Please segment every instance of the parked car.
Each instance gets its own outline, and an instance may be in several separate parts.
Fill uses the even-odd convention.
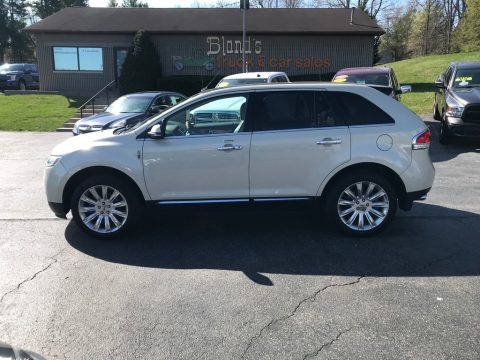
[[[75,135],[112,128],[125,127],[133,126],[136,123],[161,112],[172,106],[177,104],[187,98],[185,95],[173,92],[141,92],[134,93],[120,97],[111,104],[102,112],[81,119],[74,124],[73,133]]]
[[[446,71],[439,76],[435,83],[436,90],[433,108],[433,117],[441,122],[439,139],[442,144],[448,144],[453,137],[480,137],[480,61],[470,61],[466,62],[453,62],[447,67]]]
[[[258,202],[275,201],[317,201],[324,206],[329,221],[347,233],[357,235],[373,234],[384,228],[392,219],[398,206],[408,211],[415,200],[425,198],[432,185],[435,171],[429,156],[430,130],[419,117],[398,102],[366,86],[312,83],[307,84],[253,85],[212,90],[199,94],[164,112],[131,128],[114,129],[71,138],[56,146],[48,159],[45,170],[45,187],[49,206],[58,217],[64,217],[71,208],[75,222],[86,233],[100,237],[110,237],[120,234],[142,219],[141,212],[145,205],[166,206],[173,204]],[[213,116],[198,123],[191,123],[191,117],[209,109],[236,115],[237,119],[226,125],[220,117]]]
[[[39,76],[38,72],[37,65],[33,64],[5,64],[0,66],[0,90],[16,90],[39,89]]]
[[[216,87],[217,88],[222,88],[234,86],[250,84],[271,83],[286,83],[290,81],[286,73],[282,72],[248,72],[244,73],[240,73],[227,76],[220,80]]]
[[[339,71],[333,77],[332,82],[339,83],[350,83],[367,85],[397,100],[400,100],[400,95],[412,91],[411,85],[400,85],[392,68],[386,67],[359,67],[357,68],[346,68]]]

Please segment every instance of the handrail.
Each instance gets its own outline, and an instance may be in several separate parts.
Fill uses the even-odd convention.
[[[83,104],[79,107],[80,113],[80,117],[83,118],[83,110],[88,104],[92,103],[92,110],[94,114],[95,112],[95,108],[94,104],[95,102],[95,98],[99,95],[104,91],[107,90],[106,92],[107,100],[107,105],[109,105],[109,101],[108,92],[109,87],[117,81],[115,80],[113,80],[106,85],[88,100]]]

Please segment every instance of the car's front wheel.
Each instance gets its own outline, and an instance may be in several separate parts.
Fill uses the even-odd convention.
[[[27,88],[26,84],[24,80],[20,80],[18,84],[19,88],[21,91],[25,91]]]
[[[72,195],[71,204],[72,214],[75,221],[80,228],[88,234],[98,237],[113,237],[122,233],[135,224],[139,215],[140,207],[140,202],[137,195],[130,184],[113,176],[103,175],[87,178],[77,186]]]
[[[442,145],[446,145],[450,143],[453,137],[453,135],[447,124],[447,121],[444,117],[441,123],[439,135],[439,141]]]
[[[326,205],[327,215],[337,227],[348,234],[357,235],[370,235],[381,231],[392,219],[395,214],[397,206],[397,199],[395,189],[390,182],[380,175],[374,174],[362,174],[358,173],[349,175],[339,179],[328,191]]]

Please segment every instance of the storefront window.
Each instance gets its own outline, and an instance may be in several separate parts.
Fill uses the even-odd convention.
[[[59,71],[103,71],[103,48],[71,47],[53,47],[54,70]]]

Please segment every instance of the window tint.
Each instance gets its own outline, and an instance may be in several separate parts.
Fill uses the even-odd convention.
[[[377,106],[365,98],[359,95],[347,92],[326,92],[327,95],[331,102],[336,104],[336,108],[338,112],[337,121],[341,120],[350,126],[359,125],[390,124],[394,123],[394,119]]]
[[[346,125],[344,120],[345,116],[342,115],[342,110],[338,107],[340,106],[338,100],[334,97],[329,96],[329,93],[325,91],[319,91],[315,93],[315,121],[312,127],[316,127],[320,128],[325,127],[344,126]]]
[[[153,106],[166,106],[168,107],[172,105],[171,102],[170,97],[168,96],[160,96],[156,98],[153,104]]]
[[[450,82],[451,77],[453,70],[450,66],[446,71],[444,79],[445,83],[446,86],[447,84],[447,87]]]
[[[314,92],[298,91],[279,91],[277,92],[258,92],[256,95],[256,117],[255,126],[258,131],[291,129],[310,128],[314,121],[313,111],[314,99]]]
[[[179,136],[202,135],[243,132],[246,115],[248,95],[243,95],[235,94],[235,95],[208,100],[191,106],[176,112],[165,120],[165,136]]]
[[[182,97],[176,95],[172,95],[170,96],[170,100],[173,106],[174,105],[175,105],[179,103],[184,100]]]

